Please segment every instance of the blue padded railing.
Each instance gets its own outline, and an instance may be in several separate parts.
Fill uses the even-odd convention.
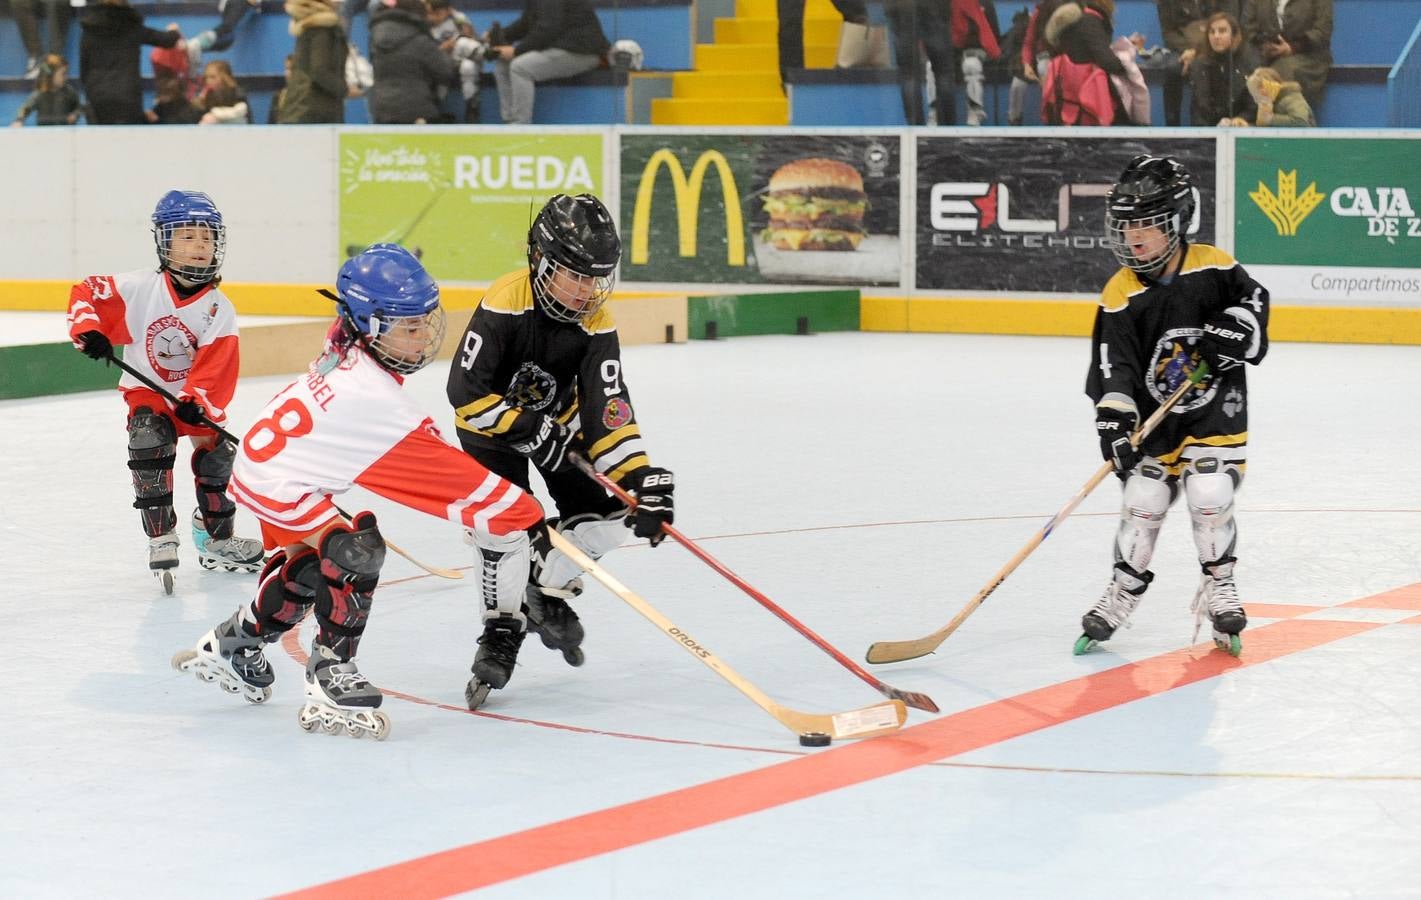
[[[1418,20],[1405,47],[1390,70],[1387,79],[1387,122],[1390,127],[1421,127],[1421,20]]]

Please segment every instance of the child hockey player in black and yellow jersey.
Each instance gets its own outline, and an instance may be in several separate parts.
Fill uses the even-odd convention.
[[[1246,617],[1233,576],[1237,536],[1233,500],[1244,473],[1247,432],[1247,390],[1244,364],[1259,364],[1266,353],[1269,295],[1229,254],[1206,244],[1188,244],[1184,236],[1196,212],[1196,194],[1189,172],[1174,158],[1141,156],[1133,159],[1107,197],[1106,225],[1109,244],[1123,268],[1105,285],[1095,322],[1086,391],[1096,406],[1096,427],[1102,452],[1124,483],[1124,501],[1114,549],[1114,574],[1101,599],[1083,617],[1077,654],[1111,637],[1133,612],[1154,576],[1148,567],[1166,511],[1183,487],[1203,576],[1195,601],[1195,615],[1210,618],[1217,645],[1238,656]],[[1208,375],[1184,396],[1139,448],[1132,447],[1128,436],[1188,377],[1201,359],[1208,363]]]
[[[457,432],[464,450],[496,474],[530,492],[530,461],[541,475],[561,517],[548,523],[594,560],[620,545],[625,537],[624,525],[655,545],[662,538],[661,523],[672,523],[674,482],[671,472],[651,465],[641,437],[623,373],[615,324],[605,306],[621,255],[621,243],[609,212],[594,196],[558,194],[537,215],[529,235],[528,266],[496,279],[475,309],[452,364],[446,392],[456,411]],[[481,553],[484,630],[466,694],[470,709],[479,707],[490,691],[506,686],[527,628],[574,666],[582,664],[583,627],[567,602],[581,592],[578,567],[544,541],[536,529],[531,568],[474,531],[469,536]],[[637,496],[638,506],[629,516],[620,502],[569,463],[570,450],[585,456],[598,471]],[[504,567],[530,572],[526,588],[512,585]]]

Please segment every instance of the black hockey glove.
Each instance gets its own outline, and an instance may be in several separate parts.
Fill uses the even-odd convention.
[[[112,344],[108,337],[98,330],[90,330],[80,334],[77,339],[80,344],[79,350],[93,360],[103,360],[109,358],[112,354],[113,349]]]
[[[207,414],[204,406],[196,400],[190,397],[185,397],[178,400],[175,405],[174,415],[180,421],[193,426],[207,425],[206,418]]]
[[[1208,363],[1212,371],[1223,372],[1243,364],[1245,357],[1255,338],[1255,326],[1249,317],[1237,315],[1230,309],[1203,324],[1203,333],[1196,345],[1201,357]]]
[[[576,433],[548,415],[543,415],[535,435],[528,442],[512,444],[513,448],[530,459],[538,469],[549,472],[558,472],[570,465],[565,456]]]
[[[625,524],[632,529],[637,537],[648,539],[654,548],[664,539],[663,524],[670,525],[674,520],[674,504],[673,500],[674,480],[672,473],[665,469],[654,467],[645,467],[628,474],[622,486],[637,497],[637,505],[625,519]]]
[[[1112,464],[1118,476],[1123,478],[1131,472],[1143,456],[1130,442],[1130,436],[1138,422],[1138,415],[1135,411],[1109,407],[1097,407],[1096,426],[1103,459]]]

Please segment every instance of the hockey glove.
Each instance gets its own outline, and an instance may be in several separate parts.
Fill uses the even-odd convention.
[[[674,520],[674,504],[673,500],[674,480],[672,473],[664,469],[655,467],[643,467],[629,474],[622,486],[637,497],[637,505],[624,520],[625,524],[632,529],[637,537],[648,539],[654,548],[666,537],[661,525],[670,525]]]
[[[76,345],[82,353],[94,360],[102,360],[111,357],[113,349],[112,344],[108,337],[98,330],[91,330],[82,333],[75,340]]]
[[[1222,372],[1242,365],[1247,354],[1253,345],[1256,337],[1256,326],[1250,315],[1240,315],[1236,308],[1231,308],[1220,315],[1203,324],[1203,334],[1198,340],[1196,347],[1213,372]]]
[[[182,397],[175,404],[174,416],[180,421],[193,426],[206,425],[207,412],[203,405],[191,397]]]
[[[569,464],[565,456],[576,433],[548,415],[543,415],[536,434],[528,442],[512,444],[513,448],[530,459],[538,469],[548,472],[557,472],[566,468]]]
[[[1142,457],[1138,449],[1132,446],[1130,436],[1138,422],[1138,414],[1134,410],[1103,406],[1097,407],[1096,426],[1103,459],[1112,464],[1117,474],[1123,478],[1138,464]]]

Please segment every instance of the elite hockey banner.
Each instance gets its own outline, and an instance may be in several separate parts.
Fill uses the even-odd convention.
[[[900,137],[895,134],[842,135],[674,134],[627,134],[620,137],[622,259],[621,276],[624,281],[670,283],[899,285],[903,273],[900,231]]]
[[[1070,136],[932,137],[917,137],[916,288],[929,290],[1096,294],[1119,266],[1105,243],[1104,196],[1129,161],[1139,154],[1175,156],[1190,170],[1199,191],[1198,214],[1187,230],[1191,240],[1214,242],[1215,139],[1134,139],[1112,135],[1109,139]]]

